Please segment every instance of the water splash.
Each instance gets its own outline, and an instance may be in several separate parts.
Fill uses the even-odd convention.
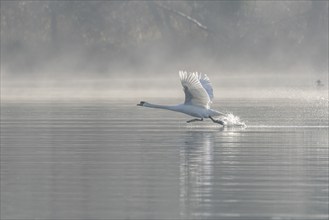
[[[246,126],[245,122],[241,121],[239,117],[234,115],[231,113],[230,113],[220,119],[224,122],[224,126],[231,127],[237,126],[242,127],[246,127]]]

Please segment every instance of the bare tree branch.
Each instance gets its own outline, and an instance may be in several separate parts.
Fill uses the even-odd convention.
[[[186,19],[194,24],[198,27],[207,32],[210,32],[207,26],[203,25],[202,23],[195,19],[187,15],[180,11],[164,6],[165,5],[156,4],[157,6],[162,8],[173,13],[182,17]]]

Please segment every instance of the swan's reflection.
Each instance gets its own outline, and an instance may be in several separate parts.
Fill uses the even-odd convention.
[[[186,139],[180,150],[180,191],[181,211],[183,216],[190,216],[191,214],[189,210],[193,210],[201,205],[199,203],[209,204],[209,198],[212,193],[213,165],[214,136],[214,133],[210,132],[195,131],[191,131],[186,133]]]
[[[235,129],[229,129],[223,128],[220,133],[218,130],[214,131],[188,131],[185,135],[185,139],[180,150],[180,193],[181,217],[207,217],[208,213],[212,213],[216,208],[213,203],[213,198],[220,199],[221,195],[214,195],[219,190],[215,188],[214,184],[222,178],[220,170],[216,170],[216,176],[214,171],[215,163],[221,163],[221,160],[228,162],[237,154],[238,149],[234,149],[234,143],[239,141],[241,133]],[[224,146],[216,146],[221,142],[225,143],[224,149],[221,148]],[[214,159],[214,155],[219,155],[220,158]],[[216,152],[217,151],[224,151],[222,152]]]

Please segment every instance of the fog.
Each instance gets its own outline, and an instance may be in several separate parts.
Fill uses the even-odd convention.
[[[179,70],[195,71],[207,73],[213,84],[216,98],[265,98],[328,97],[328,1],[1,1],[1,99],[10,99],[31,98],[35,99],[104,98],[183,97],[178,75]],[[321,80],[322,86],[317,86],[316,80]]]

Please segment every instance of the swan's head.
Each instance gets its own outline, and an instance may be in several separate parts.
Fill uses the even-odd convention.
[[[139,106],[144,106],[144,104],[148,103],[144,101],[142,101],[138,104],[136,105]]]

